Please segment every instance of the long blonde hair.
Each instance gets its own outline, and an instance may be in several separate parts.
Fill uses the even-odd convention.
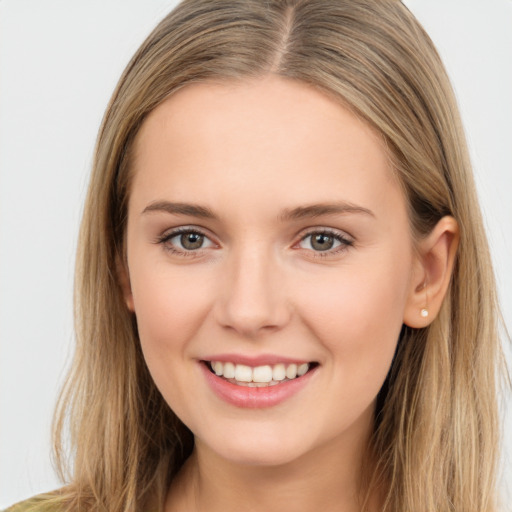
[[[185,0],[156,27],[127,66],[107,109],[98,137],[92,174],[81,227],[77,261],[75,307],[77,346],[74,362],[57,407],[54,424],[56,460],[64,479],[67,447],[73,462],[68,484],[55,499],[67,510],[137,512],[152,506],[159,510],[170,482],[192,450],[193,436],[166,404],[149,375],[139,345],[136,322],[125,306],[117,275],[117,266],[124,257],[124,239],[131,174],[130,163],[134,138],[148,113],[176,90],[196,81],[256,78],[270,73],[309,84],[337,99],[382,134],[409,205],[412,234],[418,238],[427,234],[443,215],[453,215],[460,226],[460,243],[452,281],[439,315],[427,329],[403,328],[392,368],[378,398],[374,433],[370,447],[372,464],[364,468],[362,497],[375,485],[385,489],[385,511],[495,511],[495,482],[498,442],[496,379],[500,358],[495,282],[459,114],[447,75],[431,40],[408,10],[397,0]],[[62,440],[70,428],[69,446]]]

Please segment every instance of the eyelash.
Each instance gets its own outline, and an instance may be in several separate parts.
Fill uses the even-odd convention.
[[[311,230],[303,234],[298,242],[294,246],[294,247],[304,241],[309,237],[316,235],[324,235],[332,238],[341,244],[336,248],[323,251],[317,251],[310,249],[305,249],[315,257],[323,258],[336,255],[347,250],[354,245],[354,241],[350,239],[338,232],[330,229],[323,228]],[[172,245],[167,242],[181,234],[195,234],[209,240],[211,239],[202,231],[191,227],[180,227],[157,238],[156,243],[164,246],[165,250],[172,254],[182,257],[196,257],[200,255],[202,247],[195,250],[177,249]]]
[[[194,228],[188,227],[182,227],[173,230],[157,238],[156,243],[163,245],[165,250],[174,255],[185,257],[196,257],[200,255],[201,249],[195,250],[177,249],[172,245],[168,243],[173,238],[182,234],[193,234],[204,237],[204,238],[209,240],[209,238],[206,234],[199,230]]]
[[[354,241],[337,231],[324,228],[314,229],[310,230],[304,234],[296,245],[297,245],[304,241],[309,237],[316,235],[324,235],[332,238],[341,244],[337,248],[325,250],[326,251],[317,251],[306,249],[316,258],[325,258],[331,256],[335,256],[347,250],[354,245]]]

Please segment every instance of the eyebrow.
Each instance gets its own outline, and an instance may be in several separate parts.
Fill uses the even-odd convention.
[[[306,218],[313,218],[328,215],[335,215],[353,213],[363,214],[375,217],[374,213],[369,209],[347,202],[337,202],[333,203],[324,203],[302,206],[292,209],[286,209],[280,216],[280,220],[298,220]]]
[[[364,214],[375,217],[374,213],[369,209],[347,202],[337,202],[333,203],[323,203],[301,206],[291,209],[286,209],[277,217],[281,221],[298,220],[306,218],[313,218],[326,215],[335,215],[353,213]],[[155,201],[144,208],[142,214],[153,212],[165,212],[170,214],[196,217],[210,219],[218,219],[213,211],[206,207],[194,204],[177,202],[161,201]]]
[[[142,212],[142,214],[153,212],[166,212],[170,214],[189,216],[212,219],[217,218],[213,211],[208,208],[203,206],[186,203],[163,201],[157,201],[148,205]]]

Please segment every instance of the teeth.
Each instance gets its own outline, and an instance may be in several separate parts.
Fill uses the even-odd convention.
[[[267,365],[252,367],[245,365],[227,362],[211,361],[210,365],[215,374],[222,377],[236,381],[237,384],[244,385],[251,387],[262,387],[275,385],[285,380],[291,380],[295,378],[303,376],[308,371],[310,367],[309,363],[305,363],[298,366],[295,364],[286,365],[281,363],[271,366]]]
[[[284,364],[278,364],[273,367],[272,374],[272,376],[273,380],[277,381],[281,381],[285,379],[286,375],[286,372]]]
[[[216,375],[221,376],[223,375],[223,364],[220,362],[215,362],[212,364],[212,368]]]
[[[297,371],[297,375],[299,376],[303,376],[309,369],[309,364],[307,363],[305,363],[298,366]]]
[[[297,365],[295,364],[290,364],[286,369],[286,376],[288,379],[292,379],[296,377],[297,375]]]
[[[234,375],[235,380],[242,382],[252,382],[253,378],[253,371],[251,367],[243,365],[236,365],[235,368],[235,377]]]
[[[253,368],[253,376],[252,380],[256,383],[267,383],[271,381],[273,376],[273,371],[271,366],[265,365],[267,366],[261,366]]]
[[[230,362],[226,362],[223,366],[223,372],[220,374],[222,375],[226,378],[235,378],[235,366],[234,364]]]

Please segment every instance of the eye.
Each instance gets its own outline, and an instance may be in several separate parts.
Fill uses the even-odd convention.
[[[197,230],[189,228],[179,228],[165,234],[157,241],[162,244],[170,251],[174,253],[185,253],[196,252],[201,249],[212,247],[215,245],[205,234]]]
[[[301,239],[298,245],[301,248],[311,250],[317,252],[326,252],[335,253],[346,248],[347,247],[353,245],[353,241],[347,238],[339,233],[330,231],[322,230],[324,231],[317,231],[309,233]]]
[[[205,241],[205,236],[194,232],[180,234],[173,237],[169,240],[173,245],[181,245],[181,248],[188,250],[194,250],[198,249],[202,247]]]

